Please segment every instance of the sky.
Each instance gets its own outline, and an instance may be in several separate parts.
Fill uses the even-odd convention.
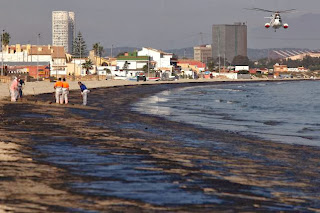
[[[148,46],[165,50],[190,47],[204,43],[211,43],[211,29],[213,24],[231,24],[235,22],[246,22],[248,26],[248,48],[280,48],[287,47],[320,49],[320,9],[317,12],[314,8],[320,7],[320,0],[222,0],[1,0],[0,15],[0,27],[11,34],[11,43],[37,43],[37,35],[41,33],[40,44],[52,44],[52,29],[51,22],[52,12],[57,10],[72,11],[76,12],[76,30],[81,31],[89,49],[91,48],[93,43],[100,42],[105,48],[116,47],[137,47]],[[296,13],[283,15],[284,21],[289,23],[289,30],[280,30],[276,33],[271,30],[265,30],[264,25],[268,20],[263,18],[272,14],[247,10],[246,8],[258,7],[272,10],[297,9]]]

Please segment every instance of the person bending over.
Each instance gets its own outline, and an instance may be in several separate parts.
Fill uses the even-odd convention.
[[[87,97],[89,92],[90,92],[84,84],[80,82],[78,82],[78,84],[80,87],[81,93],[83,100],[83,105],[86,106],[87,104]]]

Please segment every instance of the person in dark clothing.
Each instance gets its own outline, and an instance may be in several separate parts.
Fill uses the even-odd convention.
[[[23,79],[19,79],[18,84],[18,90],[19,96],[17,97],[22,98],[23,96],[23,91],[22,93],[23,87],[24,84],[25,86],[25,83]]]
[[[79,82],[78,83],[79,87],[80,85],[81,94],[83,98],[83,104],[84,106],[87,105],[87,94],[91,91],[87,89],[87,88],[83,83]]]

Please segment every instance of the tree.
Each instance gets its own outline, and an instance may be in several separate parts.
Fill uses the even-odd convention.
[[[246,56],[238,55],[234,57],[232,63],[234,66],[248,66],[250,62],[248,57]]]
[[[148,65],[144,65],[142,69],[144,72],[148,72]]]
[[[122,52],[118,53],[116,57],[118,58],[118,57],[126,55],[125,54],[125,52]]]
[[[96,70],[97,68],[97,60],[98,50],[100,46],[100,44],[99,43],[95,43],[93,46],[94,54],[95,58]]]
[[[210,71],[213,71],[215,67],[215,65],[213,61],[209,61],[211,62],[208,62],[207,66]]]
[[[11,37],[9,33],[7,32],[3,32],[5,33],[1,34],[1,40],[3,45],[5,46],[9,45]]]
[[[98,55],[98,50],[100,46],[100,44],[99,43],[95,43],[94,45],[93,43],[93,49],[96,56]]]
[[[111,74],[112,73],[110,69],[105,68],[104,70],[105,70],[107,74]]]
[[[102,54],[104,53],[104,47],[103,46],[99,46],[98,50],[98,54],[100,58],[100,63],[98,64],[102,64],[101,63]]]
[[[79,32],[76,39],[74,40],[73,47],[73,53],[72,53],[74,58],[79,58],[85,56],[87,56],[87,49],[86,44],[84,40],[80,31]]]
[[[86,69],[86,74],[88,75],[89,74],[89,70],[93,68],[93,64],[91,60],[90,59],[88,60],[84,63],[82,64],[82,68]]]

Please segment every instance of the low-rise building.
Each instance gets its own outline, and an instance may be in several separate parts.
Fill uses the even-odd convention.
[[[10,76],[30,76],[34,78],[35,79],[40,79],[49,78],[50,76],[50,67],[49,63],[43,62],[38,63],[36,62],[7,62],[4,64],[6,67],[6,74]]]
[[[138,56],[145,56],[150,58],[150,61],[153,65],[154,63],[154,68],[155,70],[164,71],[170,71],[172,72],[174,66],[172,65],[171,60],[173,58],[173,54],[171,53],[167,53],[163,51],[147,47],[143,47],[141,51],[138,51]]]
[[[206,67],[205,63],[199,62],[201,61],[191,60],[183,59],[179,59],[177,63],[177,66],[181,67],[181,71],[193,71],[198,73],[204,71]]]
[[[4,62],[4,64],[13,63],[20,63],[24,64],[33,63],[37,63],[37,67],[40,64],[44,64],[47,66],[49,63],[50,73],[51,76],[59,76],[66,75],[66,56],[65,51],[63,46],[39,45],[33,45],[29,44],[25,45],[15,44],[17,45],[9,45],[3,48],[3,53],[0,53],[0,60]]]
[[[139,56],[137,52],[132,52],[134,53],[126,53],[125,55],[117,57],[117,67],[122,70],[138,70],[142,71],[144,67],[144,66],[148,66],[148,62],[150,67],[150,60],[149,56]]]
[[[288,68],[287,65],[283,65],[275,64],[274,67],[274,71],[275,73],[278,72],[276,73],[283,72],[288,72]]]
[[[296,68],[288,68],[288,72],[305,72],[309,71],[309,70],[303,67],[298,67]]]
[[[199,61],[200,61],[207,64],[208,62],[212,61],[212,45],[202,45],[194,47],[194,60]]]

